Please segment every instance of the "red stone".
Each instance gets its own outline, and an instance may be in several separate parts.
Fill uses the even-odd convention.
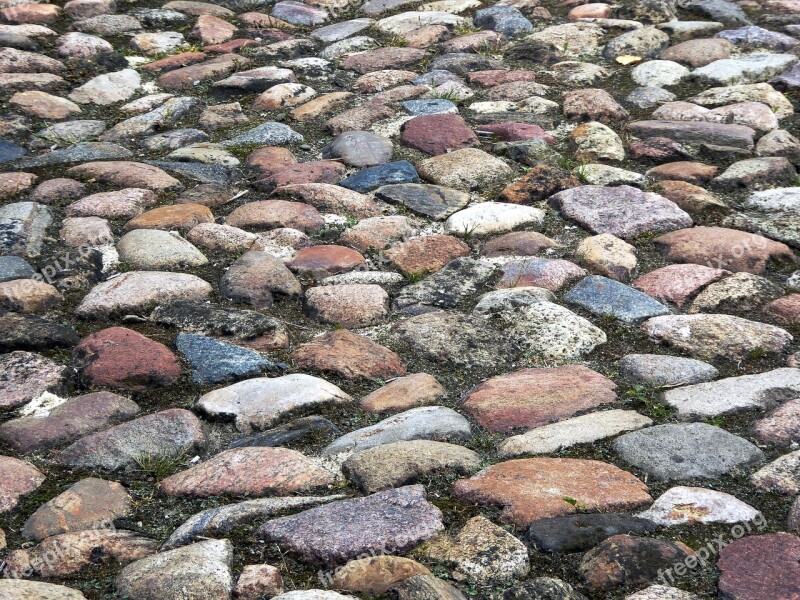
[[[255,170],[263,177],[277,171],[286,166],[295,164],[298,162],[289,148],[279,147],[265,146],[253,150],[247,158],[246,161],[247,166]]]
[[[782,532],[768,535],[757,535],[749,536],[733,541],[721,550],[718,565],[720,575],[718,587],[722,597],[752,600],[797,600],[800,596],[800,540],[797,536]]]
[[[73,358],[83,377],[89,385],[107,386],[120,389],[141,390],[151,387],[163,387],[176,383],[180,375],[180,367],[176,356],[165,346],[129,329],[121,327],[113,327],[90,334],[73,350]]]
[[[554,368],[534,368],[524,369],[489,379],[469,392],[462,406],[482,426],[491,431],[508,431],[517,427],[533,428],[574,416],[578,413],[616,400],[616,385],[610,380],[586,367],[578,365],[570,365]]]
[[[765,273],[769,260],[781,260],[795,263],[796,259],[791,249],[783,243],[776,242],[762,236],[733,229],[718,227],[696,227],[669,232],[656,238],[652,241],[669,260],[676,262],[693,263],[737,272],[742,271],[758,274]]]
[[[386,258],[392,262],[401,272],[409,275],[431,273],[439,270],[452,260],[459,257],[469,255],[469,247],[463,242],[454,236],[438,235],[419,236],[394,245],[385,254]]]
[[[205,46],[201,49],[205,52],[220,54],[233,53],[239,50],[246,48],[259,46],[259,43],[254,40],[245,38],[238,38],[240,39],[235,39],[219,44]]]
[[[657,269],[642,276],[633,282],[633,286],[660,301],[682,307],[690,301],[706,286],[732,273],[729,271],[691,264],[677,264]]]
[[[272,229],[282,227],[288,227],[307,232],[316,231],[324,227],[324,221],[316,209],[308,204],[283,200],[263,200],[244,204],[233,211],[226,217],[226,223],[234,227]]]
[[[536,519],[566,515],[575,512],[580,505],[585,511],[599,512],[626,511],[652,502],[646,485],[631,474],[613,465],[599,461],[564,458],[534,458],[507,461],[490,466],[470,478],[457,481],[453,487],[453,495],[459,500],[485,505],[503,507],[501,521],[514,524],[518,529],[526,528]]]
[[[800,324],[800,294],[790,294],[771,302],[764,307],[764,313],[772,317],[777,321],[784,324],[792,325],[796,325]]]
[[[330,160],[323,160],[304,163],[289,164],[275,170],[267,176],[255,181],[252,185],[257,189],[268,192],[273,192],[276,188],[294,184],[321,183],[335,184],[339,182],[345,174],[346,168],[342,163]]]
[[[18,459],[6,456],[0,456],[0,514],[12,509],[16,506],[20,497],[37,489],[45,481],[45,476],[29,463]]]
[[[143,65],[140,69],[151,72],[170,71],[192,65],[203,61],[208,56],[202,52],[187,52],[174,55]]]
[[[542,259],[514,260],[502,266],[502,276],[497,284],[497,288],[508,288],[533,286],[547,289],[554,292],[571,283],[585,276],[587,272],[576,264],[562,259]]]
[[[307,273],[318,278],[350,271],[365,263],[363,256],[353,249],[336,245],[319,245],[306,248],[301,248],[287,266],[291,269],[301,273]]]
[[[531,82],[535,81],[536,75],[534,71],[524,70],[515,70],[511,71],[501,70],[487,70],[485,71],[477,71],[469,73],[467,77],[469,82],[485,88],[513,82]]]
[[[433,155],[440,155],[449,151],[478,145],[478,138],[459,115],[447,114],[436,114],[415,117],[404,124],[401,139],[405,145]]]
[[[540,233],[536,232],[523,231],[505,234],[491,239],[483,246],[482,253],[486,257],[509,256],[534,256],[544,249],[560,247],[558,243]]]

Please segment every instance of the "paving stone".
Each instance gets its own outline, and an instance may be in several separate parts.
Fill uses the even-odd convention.
[[[594,233],[609,233],[623,239],[630,239],[645,233],[659,233],[689,227],[692,222],[691,217],[666,198],[628,186],[609,187],[597,186],[582,186],[582,187],[560,192],[550,197],[548,203],[557,208],[564,217],[574,220]]]
[[[719,374],[718,370],[711,365],[695,359],[665,355],[651,354],[628,354],[619,361],[619,367],[621,376],[631,383],[655,388],[664,387],[671,387],[688,384],[696,384],[706,382],[716,378]]]
[[[694,555],[693,550],[681,542],[674,542],[650,538],[642,538],[621,534],[606,539],[584,556],[578,568],[581,575],[591,589],[606,589],[622,586],[639,585],[656,581],[661,571]]]
[[[335,330],[298,347],[292,356],[294,362],[298,367],[337,374],[347,379],[366,379],[387,378],[406,374],[405,366],[397,354],[365,337],[358,335],[346,330]]]
[[[566,294],[564,298],[568,303],[577,305],[591,313],[603,317],[613,317],[625,323],[636,323],[656,316],[668,314],[669,310],[664,306],[647,295],[621,283],[601,276],[593,275],[583,279]]]
[[[532,522],[525,536],[529,543],[541,551],[563,553],[579,552],[589,550],[610,537],[622,534],[644,534],[653,532],[657,526],[645,519],[627,515],[610,513],[612,514],[586,514],[544,518]]]
[[[45,475],[29,463],[12,457],[0,456],[0,470],[4,474],[0,486],[0,513],[8,512],[16,506],[22,496],[29,494],[38,489],[45,480]]]
[[[354,484],[365,493],[371,493],[416,482],[436,474],[449,473],[468,475],[480,468],[480,457],[473,451],[456,445],[433,441],[421,440],[388,443],[362,450],[345,461],[342,466],[343,471]]]
[[[426,373],[419,373],[397,378],[378,389],[363,397],[360,402],[362,408],[366,411],[372,413],[379,413],[399,411],[409,409],[419,405],[435,404],[438,400],[444,397],[447,393],[444,387],[432,376]]]
[[[68,325],[64,325],[33,315],[26,315],[4,312],[0,312],[0,351],[11,352],[18,350],[28,350],[39,351],[57,348],[70,348],[79,343],[80,339],[78,334],[74,328]]]
[[[461,117],[455,114],[435,114],[431,115],[417,116],[405,122],[402,128],[401,142],[406,145],[417,150],[434,155],[442,155],[451,151],[478,145],[478,138]]]
[[[343,453],[355,453],[386,444],[403,441],[422,440],[444,441],[449,440],[467,440],[472,436],[468,421],[461,415],[450,408],[434,406],[413,408],[385,419],[375,425],[356,430],[334,441],[323,450],[323,455],[333,455]]]
[[[565,366],[551,369],[525,369],[487,380],[468,393],[462,405],[464,409],[484,427],[492,431],[508,431],[516,427],[532,428],[573,416],[577,413],[608,403],[615,402],[615,385],[603,376],[583,366]]]
[[[248,433],[255,429],[263,429],[276,423],[282,416],[302,407],[319,406],[325,404],[343,404],[352,401],[351,397],[334,385],[324,380],[304,374],[292,374],[276,378],[254,378],[209,392],[200,398],[197,405],[199,409],[211,416],[234,415],[236,422],[236,426],[239,431]]]
[[[109,470],[130,469],[155,458],[175,458],[205,445],[206,437],[199,419],[188,411],[181,409],[170,409],[142,417],[82,438],[62,451],[58,458],[60,464],[83,468],[101,468]]]
[[[523,434],[509,437],[499,445],[499,454],[506,458],[527,454],[545,454],[554,453],[578,444],[595,442],[625,432],[638,429],[652,424],[652,420],[633,411],[614,409],[595,412],[580,416],[564,419],[552,424],[536,427]]]
[[[335,481],[335,473],[297,451],[284,448],[251,447],[226,450],[189,469],[170,476],[160,482],[159,487],[162,492],[173,497],[190,497],[201,498],[215,496],[242,496],[255,497],[274,494],[285,495],[330,485]]]
[[[361,284],[352,284],[348,285],[334,285],[314,287],[307,290],[305,297],[305,304],[311,315],[316,319],[324,322],[337,323],[347,327],[361,327],[374,324],[384,319],[388,314],[389,296],[379,285]]]
[[[5,579],[0,582],[0,592],[6,593],[13,597],[22,600],[85,600],[86,597],[79,591],[65,586],[35,581],[28,581],[16,579]]]
[[[384,555],[352,560],[337,570],[332,580],[333,585],[338,589],[373,594],[378,594],[386,592],[406,580],[417,575],[431,575],[430,571],[419,563],[408,558]]]
[[[104,528],[108,530],[115,520],[130,516],[133,511],[133,499],[121,484],[96,478],[87,478],[80,481],[38,508],[25,523],[22,533],[24,538],[28,540],[40,541],[51,536],[67,533]]]
[[[797,562],[796,558],[800,552],[800,537],[781,532],[768,535],[754,535],[735,540],[721,550],[718,565],[720,573],[719,588],[721,593],[736,597],[744,595],[759,600],[776,597],[797,595],[800,591]],[[748,565],[747,569],[742,568],[744,564]]]
[[[6,409],[20,407],[47,392],[59,392],[69,376],[68,368],[52,360],[33,352],[15,351],[0,356],[0,365],[2,365],[2,376],[0,376],[0,406]]]
[[[651,502],[646,486],[632,475],[612,465],[598,461],[560,458],[532,458],[501,462],[486,468],[470,478],[457,481],[453,488],[454,496],[458,499],[483,505],[503,506],[502,520],[521,528],[527,528],[535,519],[565,515],[575,512],[576,506],[564,498],[570,498],[591,511],[625,510]]]
[[[659,425],[623,435],[614,441],[613,447],[623,460],[656,478],[669,481],[700,478],[714,478],[736,470],[743,470],[764,460],[764,453],[749,442],[720,428],[702,423]]]
[[[417,164],[417,169],[421,177],[435,184],[467,191],[483,188],[487,186],[509,178],[512,170],[501,160],[490,155],[484,151],[472,148],[466,148],[423,160]]]
[[[420,484],[379,492],[367,497],[344,500],[308,510],[293,516],[273,519],[259,529],[258,535],[267,541],[298,554],[306,562],[321,565],[340,563],[359,556],[363,553],[385,548],[401,554],[443,530],[441,511],[426,500],[424,488]]]
[[[640,518],[646,519],[662,526],[675,526],[687,523],[730,523],[749,522],[762,518],[761,514],[754,508],[729,494],[704,488],[678,486],[669,489],[657,499],[649,509],[639,514]]]
[[[800,493],[800,452],[796,451],[779,457],[761,468],[750,477],[750,483],[762,491],[793,496]]]

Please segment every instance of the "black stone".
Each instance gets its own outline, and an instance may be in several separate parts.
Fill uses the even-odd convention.
[[[277,321],[256,311],[225,308],[218,308],[202,302],[176,301],[156,308],[151,315],[150,319],[157,323],[174,326],[183,331],[219,336],[230,336],[242,339],[252,339],[267,333],[273,333],[281,327]]]
[[[329,420],[318,415],[314,415],[300,418],[275,428],[240,438],[229,444],[229,448],[250,447],[256,446],[261,447],[273,447],[284,446],[302,440],[307,441],[306,438],[314,438],[329,441],[341,435],[341,431]]]
[[[19,314],[0,311],[0,352],[10,352],[16,350],[45,350],[57,347],[74,347],[80,340],[78,333],[70,326],[58,324],[37,316]]]
[[[614,535],[631,533],[642,534],[656,530],[656,525],[648,520],[622,514],[582,514],[540,519],[531,524],[526,536],[528,543],[543,551],[564,553],[585,551]]]
[[[505,591],[503,596],[503,600],[587,600],[584,595],[573,589],[571,585],[559,579],[547,577],[539,577],[532,580],[517,584]]]

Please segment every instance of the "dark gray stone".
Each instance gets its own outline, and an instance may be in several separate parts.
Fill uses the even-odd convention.
[[[16,350],[45,350],[55,348],[70,348],[78,344],[80,340],[77,332],[71,326],[59,324],[37,316],[12,313],[0,311],[0,352],[8,352]]]
[[[397,595],[397,600],[466,600],[466,598],[459,590],[449,583],[432,575],[416,575],[400,582],[394,589]]]
[[[466,76],[469,72],[477,71],[499,69],[507,69],[506,64],[497,59],[483,56],[472,53],[451,53],[439,55],[431,62],[431,70],[444,70],[449,71],[457,75]]]
[[[216,307],[203,302],[181,301],[176,301],[157,307],[149,318],[154,322],[174,326],[183,331],[248,340],[257,338],[263,335],[273,335],[282,328],[280,323],[274,319],[255,311]]]
[[[149,150],[160,152],[165,151],[174,150],[195,143],[209,140],[209,136],[204,132],[197,129],[188,128],[184,129],[176,129],[150,136],[142,140],[141,146]]]
[[[26,169],[75,163],[116,160],[126,160],[133,157],[133,152],[118,144],[106,142],[82,142],[39,155],[19,160],[14,163],[14,169]]]
[[[724,39],[741,48],[746,49],[752,49],[767,48],[774,51],[788,51],[800,44],[800,40],[778,32],[772,31],[756,26],[746,26],[737,29],[729,30],[725,30],[718,33],[713,37]]]
[[[419,183],[420,179],[413,165],[407,161],[403,160],[364,169],[340,181],[339,185],[361,193],[366,193],[385,185],[407,183]]]
[[[9,47],[32,52],[39,52],[41,49],[39,45],[33,40],[21,34],[9,32],[0,33],[0,47]]]
[[[403,108],[410,114],[415,116],[439,114],[456,114],[458,111],[457,106],[451,101],[444,99],[418,99],[406,101],[402,103]]]
[[[727,0],[690,0],[687,2],[682,3],[682,7],[686,10],[702,14],[714,21],[730,25],[748,25],[752,23],[747,17],[741,7],[734,3]]]
[[[581,514],[540,519],[531,523],[527,533],[527,541],[542,551],[560,553],[583,552],[595,546],[609,537],[620,534],[645,534],[655,531],[657,525],[649,520],[623,514]]]
[[[613,317],[625,323],[637,323],[649,318],[670,313],[668,308],[646,294],[619,282],[602,276],[592,276],[585,278],[570,290],[564,298],[568,303],[577,305],[595,315],[605,317]]]
[[[414,315],[441,309],[455,308],[462,303],[477,296],[482,288],[496,271],[494,265],[467,257],[462,257],[453,260],[440,270],[421,281],[404,287],[395,298],[395,310],[402,313]]]
[[[395,204],[401,204],[416,213],[438,220],[442,220],[469,204],[470,197],[467,193],[450,188],[428,184],[418,184],[408,183],[382,186],[376,190],[375,195],[381,200]]]
[[[14,143],[0,139],[0,163],[12,161],[26,155],[26,150],[22,147]]]
[[[302,143],[304,140],[303,136],[284,124],[276,122],[265,122],[245,132],[230,139],[219,142],[226,147],[231,147],[248,145],[253,144],[261,146],[265,145],[274,146],[281,146],[296,143]]]
[[[571,585],[559,579],[548,577],[537,577],[535,579],[514,585],[504,592],[503,600],[586,600],[585,596],[579,592],[573,589]]]
[[[182,333],[177,336],[177,348],[189,363],[192,370],[192,378],[196,383],[203,384],[217,383],[242,379],[258,376],[265,371],[279,371],[276,364],[264,358],[256,351],[221,342],[215,339],[200,335],[188,333]]]
[[[29,263],[19,256],[8,255],[10,256],[0,256],[0,282],[4,282],[19,279],[28,279],[33,277],[37,273]]]
[[[300,418],[275,428],[240,438],[229,444],[228,448],[251,447],[274,447],[283,446],[309,438],[322,438],[328,441],[332,438],[341,435],[341,431],[329,420],[318,415]]]
[[[649,120],[630,123],[628,127],[631,134],[638,138],[666,137],[682,143],[691,144],[704,144],[748,150],[753,149],[755,130],[742,125],[706,122]]]

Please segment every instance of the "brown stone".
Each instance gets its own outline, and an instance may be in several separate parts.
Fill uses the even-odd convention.
[[[771,600],[800,598],[800,537],[781,532],[768,535],[754,535],[735,540],[721,549],[718,564],[720,575],[718,587],[722,597],[733,598],[745,598],[749,600]]]
[[[629,281],[637,266],[636,247],[610,234],[595,235],[581,241],[575,251],[575,259],[592,273],[605,276],[623,282]]]
[[[432,575],[426,567],[415,561],[407,558],[385,555],[353,560],[336,570],[332,583],[335,589],[357,592],[370,595],[377,595],[384,594],[406,579],[418,575]]]
[[[457,149],[474,146],[479,144],[478,138],[459,115],[449,114],[435,114],[415,117],[405,123],[401,135],[401,141],[406,145],[429,154],[438,155]]]
[[[469,247],[463,242],[452,236],[434,234],[434,235],[414,237],[391,247],[385,254],[386,258],[403,273],[409,275],[416,275],[435,272],[439,270],[452,260],[462,256],[468,256],[470,252]]]
[[[396,115],[396,109],[391,105],[390,101],[385,100],[373,99],[373,100],[355,108],[350,109],[326,121],[325,128],[335,136],[346,131],[361,130],[368,130],[372,125],[378,121],[392,117]]]
[[[675,161],[690,158],[688,152],[678,143],[666,137],[654,137],[646,139],[631,141],[628,147],[631,157],[635,160],[645,160],[657,162]]]
[[[295,184],[314,183],[326,183],[331,184],[336,183],[343,178],[347,167],[339,162],[331,160],[322,160],[288,165],[274,170],[268,175],[257,180],[253,184],[254,188],[270,193],[279,187]]]
[[[196,203],[185,203],[162,206],[147,211],[127,222],[125,226],[126,230],[143,229],[172,229],[189,230],[201,223],[214,223],[214,216],[210,209],[206,206]]]
[[[91,385],[107,386],[120,389],[143,390],[149,387],[160,387],[172,385],[177,382],[181,371],[176,356],[165,346],[129,329],[121,327],[112,327],[88,335],[73,350],[73,360],[83,379]]]
[[[524,70],[487,70],[483,71],[475,71],[468,73],[467,78],[469,82],[484,88],[488,88],[507,83],[518,82],[531,82],[535,81],[536,75],[534,71]]]
[[[706,286],[731,274],[730,271],[692,264],[677,264],[657,269],[640,277],[633,282],[633,286],[663,303],[667,303],[680,307],[684,307]]]
[[[54,23],[59,17],[62,11],[61,7],[51,4],[44,4],[33,3],[29,4],[19,4],[0,10],[0,19],[6,23],[19,24],[28,24],[49,25]]]
[[[8,421],[0,425],[0,439],[13,450],[22,454],[40,450],[45,450],[72,442],[84,435],[103,429],[125,419],[133,417],[140,411],[138,405],[131,400],[109,392],[97,392],[82,395],[68,400],[52,409],[44,416],[26,416]]]
[[[652,241],[662,252],[669,261],[699,264],[734,271],[742,271],[758,274],[765,273],[769,260],[778,260],[795,262],[795,256],[789,247],[784,244],[770,240],[762,236],[737,230],[718,227],[696,227],[669,232],[656,238]]]
[[[576,414],[616,400],[615,383],[585,366],[569,365],[555,368],[536,368],[524,369],[489,379],[469,392],[462,406],[477,422],[490,431],[509,431],[518,427],[533,428],[571,417]]]
[[[580,574],[591,589],[606,589],[622,586],[644,585],[658,580],[663,571],[671,569],[677,564],[694,555],[694,551],[683,543],[649,538],[641,538],[623,534],[610,537],[585,554],[578,568]]]
[[[710,192],[700,187],[684,181],[672,181],[668,180],[658,182],[656,192],[675,203],[683,210],[692,215],[702,215],[716,212],[727,213],[730,209],[722,200]]]
[[[297,121],[304,122],[332,112],[339,107],[350,100],[353,95],[351,92],[332,92],[334,93],[324,94],[317,97],[294,109],[290,112],[290,116]]]
[[[219,18],[212,15],[200,15],[197,20],[194,27],[191,32],[193,36],[199,39],[205,44],[219,44],[231,40],[237,28],[233,25]]]
[[[248,156],[246,160],[246,165],[256,171],[262,176],[268,175],[285,166],[296,164],[298,162],[289,148],[264,146],[254,149]]]
[[[588,511],[611,511],[629,510],[652,502],[646,485],[631,474],[612,465],[600,461],[563,458],[535,458],[507,461],[490,466],[470,478],[457,481],[452,488],[457,499],[482,505],[503,506],[502,520],[524,529],[535,519],[558,516],[574,513],[579,505]],[[568,502],[565,498],[576,501]]]
[[[54,535],[102,527],[109,527],[117,519],[129,516],[133,509],[133,500],[121,484],[96,478],[87,478],[78,482],[62,493],[39,507],[33,515],[26,521],[22,532],[25,539],[39,541]]]
[[[265,564],[257,565],[245,565],[234,589],[234,595],[237,600],[260,600],[263,598],[270,598],[282,594],[284,590],[283,580],[279,569],[273,566]]]
[[[400,412],[419,406],[434,404],[447,395],[445,388],[431,375],[424,373],[417,373],[398,378],[365,396],[360,401],[362,409],[370,413]]]
[[[564,95],[563,104],[564,115],[570,120],[589,121],[598,121],[608,123],[627,120],[630,115],[607,91],[600,89],[590,89],[571,90]]]
[[[557,242],[538,232],[521,231],[505,234],[491,239],[483,246],[482,253],[486,257],[511,256],[533,256],[548,248],[559,248],[560,246]]]
[[[348,379],[388,379],[406,374],[406,370],[399,356],[387,348],[376,343],[369,339],[346,330],[334,330],[302,345],[293,353],[292,358],[296,366],[301,369],[312,369],[335,374]]]
[[[237,18],[246,25],[259,29],[270,28],[276,28],[289,31],[296,29],[296,26],[275,17],[259,12],[248,12],[240,14]]]
[[[172,90],[178,90],[192,87],[195,81],[203,81],[226,76],[236,69],[247,65],[249,61],[245,58],[236,54],[227,54],[206,61],[174,69],[160,76],[157,81],[157,85],[162,88]]]
[[[566,189],[580,187],[582,183],[576,177],[561,167],[545,163],[541,163],[534,166],[521,178],[508,185],[500,194],[500,200],[517,204],[530,204],[543,201],[552,195]]]
[[[42,91],[35,91],[29,91],[19,92],[15,94],[9,99],[9,103],[23,112],[29,115],[43,119],[54,120],[61,120],[82,112],[78,105],[67,99],[55,96]]]
[[[300,273],[309,274],[316,278],[322,278],[327,276],[350,271],[366,263],[364,257],[356,251],[346,247],[335,245],[321,245],[299,249],[293,260],[286,264],[289,268]]]
[[[718,167],[697,162],[687,161],[677,161],[668,163],[649,169],[646,173],[647,176],[656,181],[666,180],[687,182],[696,185],[706,183],[717,174]]]
[[[306,232],[312,232],[321,229],[324,225],[324,220],[314,207],[304,203],[281,200],[263,200],[244,204],[233,211],[226,217],[226,224],[241,228],[251,228],[270,229],[287,227]]]
[[[87,566],[108,563],[115,565],[123,565],[144,558],[157,552],[159,547],[159,541],[136,534],[131,531],[108,529],[102,526],[93,529],[56,535],[48,538],[32,548],[25,550],[17,550],[9,555],[6,567],[11,572],[36,574],[45,577],[63,577],[79,571]],[[54,556],[59,558],[53,561]]]
[[[218,496],[243,496],[258,497],[268,495],[285,495],[329,485],[335,482],[334,473],[321,466],[301,453],[287,448],[249,447],[227,450],[187,470],[175,474],[161,481],[159,487],[162,492],[172,497],[191,497],[200,498]]]
[[[217,54],[224,54],[237,52],[243,49],[259,46],[259,43],[254,40],[245,38],[237,38],[225,42],[202,47],[202,51]]]
[[[487,48],[500,49],[506,45],[507,39],[505,35],[491,30],[486,30],[459,36],[442,44],[442,52],[446,54],[449,53],[456,53],[473,52],[476,50],[483,50]]]
[[[402,68],[419,63],[426,55],[426,51],[415,48],[392,47],[385,47],[349,55],[340,62],[340,68],[347,70],[353,70],[361,74],[388,69]]]
[[[55,287],[45,282],[31,279],[19,279],[6,282],[0,282],[0,308],[11,311],[29,313],[43,313],[50,309],[59,305],[63,302],[63,297]]]
[[[389,296],[381,286],[373,284],[345,284],[313,287],[306,291],[305,304],[311,316],[319,321],[336,324],[351,328],[363,327],[376,324],[388,316],[389,302]]]
[[[36,490],[45,481],[45,475],[27,462],[7,456],[0,456],[0,514],[13,509],[17,504],[20,497]]]
[[[146,71],[153,72],[170,71],[190,66],[201,62],[207,58],[206,54],[202,52],[186,52],[170,56],[145,64],[141,68]]]
[[[176,179],[168,174],[160,168],[142,163],[127,161],[100,161],[86,163],[67,169],[67,176],[96,180],[96,184],[102,184],[125,188],[143,188],[158,192],[180,191],[184,186]]]
[[[355,248],[360,251],[365,252],[369,250],[381,250],[392,244],[410,236],[415,232],[407,216],[397,216],[373,217],[361,220],[358,224],[344,231],[340,237],[339,241]]]
[[[31,188],[38,178],[35,174],[23,172],[5,172],[0,175],[0,200],[4,200],[12,198],[23,192],[27,191]]]
[[[684,64],[692,68],[699,68],[718,60],[723,60],[730,57],[733,46],[728,40],[717,38],[704,38],[685,41],[669,47],[664,50],[659,57],[663,60],[668,60]]]
[[[608,18],[611,13],[611,6],[604,3],[590,3],[578,6],[571,9],[567,15],[569,20],[574,21],[587,18],[602,19]]]
[[[763,312],[770,316],[780,323],[790,325],[796,325],[800,324],[800,294],[791,294],[777,299],[764,306]]]
[[[323,183],[307,183],[305,184],[293,184],[280,187],[273,192],[273,196],[285,197],[304,202],[313,206],[323,212],[349,215],[359,219],[364,219],[370,217],[375,217],[382,214],[381,209],[371,197],[340,186]]]
[[[271,307],[273,303],[273,292],[289,296],[299,296],[302,292],[302,285],[283,263],[269,253],[256,250],[250,250],[237,259],[223,275],[220,280],[220,293],[225,296],[237,302],[247,303],[257,309],[263,309]]]
[[[449,37],[450,33],[449,29],[443,25],[426,25],[403,34],[402,38],[406,41],[407,45],[413,48],[427,48],[445,40]]]

